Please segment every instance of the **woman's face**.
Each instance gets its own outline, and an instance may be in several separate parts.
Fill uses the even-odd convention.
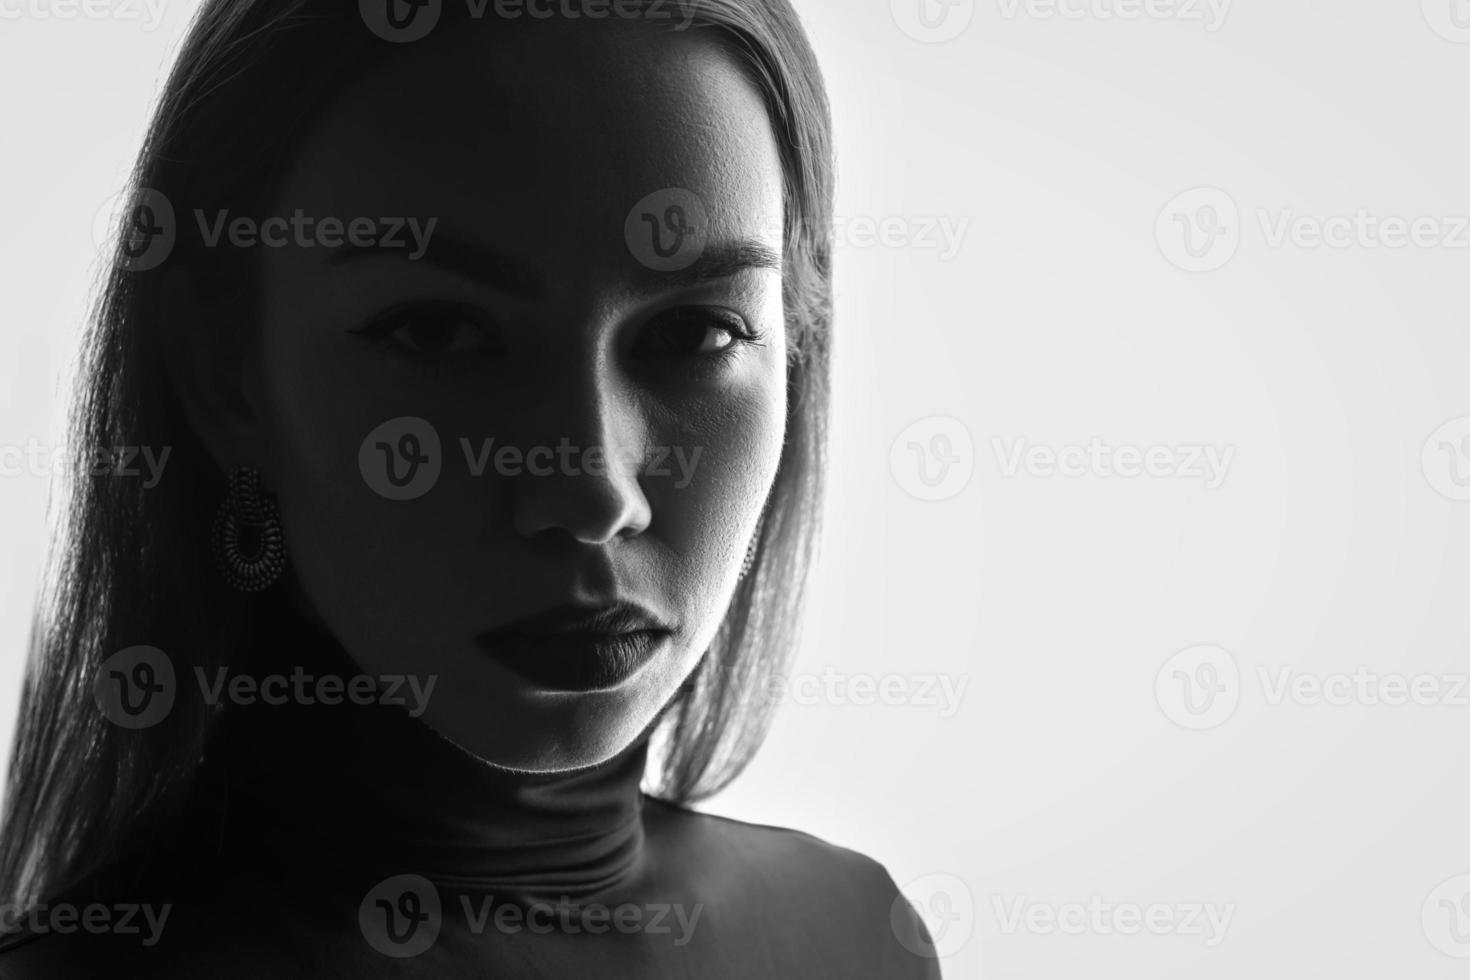
[[[253,454],[280,506],[301,601],[342,642],[364,672],[436,678],[423,720],[465,749],[497,765],[545,772],[595,765],[622,750],[647,727],[698,662],[722,619],[781,457],[786,413],[786,344],[781,289],[782,169],[760,94],[719,47],[695,33],[608,22],[480,26],[419,43],[357,82],[321,116],[298,150],[270,213],[305,224],[332,218],[378,245],[332,247],[326,227],[297,236],[313,244],[261,248],[263,311]],[[524,678],[476,638],[516,620],[570,603],[599,608],[619,601],[641,605],[668,629],[643,667],[619,682],[574,692]],[[577,643],[531,640],[514,647],[522,657],[577,657]]]

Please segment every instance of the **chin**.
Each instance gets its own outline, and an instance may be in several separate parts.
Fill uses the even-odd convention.
[[[657,713],[636,710],[623,692],[600,692],[563,697],[538,704],[499,705],[469,713],[430,710],[421,719],[437,734],[483,762],[498,768],[527,773],[556,773],[592,768],[612,759],[641,739],[657,720]]]

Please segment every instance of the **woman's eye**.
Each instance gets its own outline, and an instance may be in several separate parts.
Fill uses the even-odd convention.
[[[678,309],[662,315],[651,323],[640,346],[644,352],[656,355],[713,356],[728,353],[742,343],[751,343],[756,339],[740,317],[727,311],[704,309]]]
[[[408,353],[424,356],[442,356],[491,353],[499,349],[499,342],[490,327],[468,311],[451,307],[419,306],[386,314],[360,333],[389,341],[405,349]]]

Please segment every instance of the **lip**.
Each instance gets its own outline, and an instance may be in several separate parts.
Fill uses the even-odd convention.
[[[616,688],[633,676],[650,660],[671,635],[669,629],[648,610],[629,602],[603,606],[561,605],[476,635],[475,643],[500,664],[539,687],[547,690],[584,693]]]

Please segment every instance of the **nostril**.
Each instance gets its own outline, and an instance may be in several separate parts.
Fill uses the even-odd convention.
[[[561,471],[549,476],[521,476],[513,481],[514,524],[522,537],[531,537],[552,530],[562,531],[583,544],[600,545],[642,533],[651,521],[651,506],[635,475],[616,467],[611,470],[601,469],[590,472],[584,469]]]

